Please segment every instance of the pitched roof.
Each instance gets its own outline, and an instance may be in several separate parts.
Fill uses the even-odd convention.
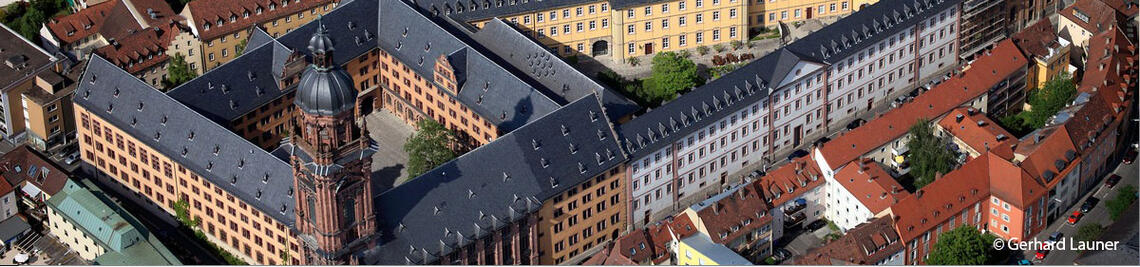
[[[511,222],[522,219],[539,208],[543,202],[584,181],[604,173],[625,160],[607,120],[601,114],[601,106],[595,97],[584,97],[567,106],[461,156],[380,195],[376,200],[377,214],[382,235],[382,245],[367,253],[370,264],[408,264],[405,257],[413,263],[432,263],[437,257],[489,234]],[[408,247],[417,249],[413,254]],[[498,162],[491,165],[486,162]]]
[[[904,243],[900,241],[899,236],[894,227],[894,220],[889,216],[885,216],[861,224],[847,231],[843,237],[818,248],[811,249],[804,255],[795,259],[795,264],[804,265],[869,265],[876,264],[905,249]]]
[[[1138,2],[1135,0],[1099,0],[1110,6],[1120,14],[1127,18],[1134,18],[1140,10],[1138,7]]]
[[[640,109],[638,105],[610,88],[603,86],[581,72],[575,69],[545,47],[502,20],[496,18],[488,22],[480,29],[471,35],[476,44],[487,44],[482,46],[507,64],[500,64],[513,67],[516,76],[528,78],[533,80],[532,84],[539,84],[538,89],[551,98],[561,104],[569,103],[582,97],[595,95],[600,96],[607,115],[614,121]]]
[[[26,145],[21,145],[0,157],[0,176],[4,177],[8,184],[15,186],[21,185],[25,182],[32,184],[49,195],[54,195],[61,191],[69,179],[69,174],[65,169],[61,168],[48,158],[37,151],[33,150]]]
[[[835,168],[853,160],[907,133],[910,126],[920,119],[934,119],[969,101],[987,93],[991,87],[1019,69],[1027,66],[1027,61],[1008,39],[995,45],[990,55],[981,56],[966,70],[917,97],[911,102],[890,110],[860,127],[844,133],[818,148],[827,163]]]
[[[1100,0],[1078,0],[1059,12],[1061,16],[1066,18],[1077,25],[1094,34],[1102,32],[1110,27],[1114,27],[1120,19],[1117,12],[1110,6]]]
[[[1056,26],[1049,20],[1041,20],[1028,27],[1012,35],[1010,38],[1023,54],[1026,58],[1045,58],[1052,55],[1064,45],[1060,42],[1069,42],[1058,37]]]
[[[283,224],[291,227],[294,220],[293,210],[292,183],[280,181],[292,181],[293,175],[289,165],[229,130],[217,124],[165,94],[151,88],[148,84],[125,72],[99,56],[93,56],[73,98],[74,103],[114,125],[139,141],[161,153],[232,195]]]
[[[702,232],[697,232],[690,236],[683,238],[679,238],[678,242],[682,242],[691,249],[701,254],[705,257],[710,259],[710,261],[719,265],[734,265],[736,266],[751,265],[752,263],[736,252],[731,250],[722,244],[716,243],[706,234]]]
[[[160,63],[166,62],[168,57],[165,52],[175,36],[188,29],[176,22],[171,21],[167,24],[136,31],[116,40],[112,44],[98,48],[95,52],[110,61],[131,73],[138,73]]]
[[[801,157],[772,171],[753,182],[761,189],[765,199],[771,207],[779,206],[798,198],[810,190],[825,183],[817,164],[812,157]]]
[[[841,168],[835,175],[835,179],[841,185],[859,201],[870,210],[872,214],[876,214],[890,207],[901,199],[906,198],[912,194],[905,189],[875,161],[861,157],[858,164],[849,164]]]
[[[465,22],[502,17],[541,10],[548,10],[557,8],[581,5],[593,2],[598,3],[604,1],[594,0],[505,0],[500,1],[492,0],[427,0],[414,2],[419,8],[433,14],[446,15]],[[625,0],[610,1],[615,7]]]
[[[655,253],[653,260],[653,264],[661,264],[670,259],[670,248],[669,244],[673,241],[674,236],[678,239],[683,239],[700,233],[692,218],[687,214],[683,213],[665,221],[661,221],[652,226],[648,227],[646,230],[647,235]]]
[[[216,122],[225,125],[268,103],[296,90],[296,85],[281,89],[279,82],[284,74],[285,64],[294,52],[275,40],[258,46],[249,46],[242,55],[234,59],[231,63],[213,69],[196,78],[168,91],[167,95]]]
[[[1045,187],[1026,171],[1010,162],[995,156],[988,156],[988,176],[991,194],[1023,210],[1030,204],[1046,193]]]
[[[901,200],[891,207],[897,230],[904,241],[912,240],[939,225],[950,217],[959,214],[962,210],[970,208],[976,203],[990,196],[989,191],[990,176],[989,164],[992,154],[987,153],[975,159],[968,161],[958,169],[950,172],[915,192],[910,196]]]
[[[145,238],[143,231],[135,227],[136,221],[129,221],[120,214],[121,208],[113,207],[105,203],[103,199],[72,181],[68,181],[63,191],[51,197],[47,204],[59,214],[66,218],[83,231],[91,236],[104,247],[111,251],[121,251],[141,241]]]
[[[646,263],[654,259],[654,249],[645,228],[637,228],[615,239],[616,249],[619,255],[638,263]]]
[[[1020,163],[1021,168],[1037,179],[1051,189],[1063,179],[1057,179],[1066,173],[1062,172],[1071,166],[1075,166],[1073,161],[1077,160],[1077,151],[1063,125],[1044,128],[1031,133],[1018,142],[1014,153],[1025,157]]]
[[[772,217],[766,213],[771,208],[762,197],[761,189],[755,184],[748,183],[736,186],[725,192],[703,201],[697,203],[692,206],[704,227],[712,237],[713,243],[726,244],[742,236],[762,227],[772,221]]]
[[[90,6],[76,13],[53,18],[49,21],[45,25],[55,37],[64,43],[72,43],[97,33],[108,39],[114,38],[118,39],[149,26],[156,26],[172,21],[182,21],[181,17],[175,14],[171,8],[165,1],[157,0],[113,0]],[[152,19],[148,11],[155,15]]]
[[[1012,134],[1001,127],[984,113],[969,107],[960,107],[953,110],[937,122],[940,127],[956,138],[960,140],[972,149],[980,153],[984,153],[992,148],[996,148],[998,144],[1012,140]]]
[[[189,12],[194,20],[191,24],[196,30],[201,40],[211,40],[226,34],[247,29],[261,23],[266,22],[316,7],[335,2],[334,0],[306,0],[302,1],[274,0],[197,0],[187,4],[183,12]]]
[[[0,24],[0,39],[9,41],[0,42],[0,56],[4,61],[4,64],[0,64],[0,89],[7,90],[27,79],[34,78],[33,74],[37,73],[49,66],[58,59],[28,40],[5,25]]]
[[[601,250],[593,255],[585,261],[580,264],[583,265],[605,265],[609,266],[620,265],[627,266],[638,265],[637,263],[623,255],[619,252],[620,248],[613,243],[609,243]]]
[[[961,0],[883,0],[865,7],[794,42],[788,44],[786,48],[808,57],[823,62],[837,62],[862,51],[866,48],[877,44],[915,24],[922,23],[938,14],[952,7],[958,6]]]

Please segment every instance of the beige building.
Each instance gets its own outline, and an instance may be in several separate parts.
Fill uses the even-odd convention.
[[[337,1],[330,0],[200,0],[189,2],[181,13],[200,41],[200,57],[195,63],[201,62],[202,72],[208,71],[233,59],[241,54],[253,27],[261,27],[272,36],[277,37],[307,23],[328,12],[337,5]]]

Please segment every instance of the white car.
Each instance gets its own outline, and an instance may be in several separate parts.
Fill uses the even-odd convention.
[[[77,162],[79,158],[79,152],[76,152],[71,154],[66,157],[64,163],[68,165],[71,165]]]

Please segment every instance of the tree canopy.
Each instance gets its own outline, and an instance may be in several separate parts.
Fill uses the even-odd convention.
[[[1077,91],[1076,86],[1072,80],[1072,76],[1066,72],[1059,75],[1051,79],[1041,88],[1030,91],[1027,101],[1031,108],[1016,114],[1007,116],[1000,119],[999,122],[1002,126],[1013,134],[1019,136],[1024,136],[1035,129],[1043,127],[1055,114],[1066,106],[1076,95]]]
[[[699,76],[697,67],[695,63],[682,55],[672,52],[663,52],[656,55],[652,58],[651,76],[644,80],[637,93],[638,97],[650,103],[659,103],[673,99],[681,92],[703,84],[703,79]]]
[[[1080,226],[1075,236],[1076,239],[1082,241],[1089,241],[1093,240],[1098,237],[1103,233],[1104,229],[1102,225],[1095,223],[1087,223]]]
[[[990,234],[983,234],[975,228],[971,226],[965,226],[943,233],[938,236],[938,240],[934,245],[932,250],[926,263],[933,265],[982,265],[993,264],[1000,259],[1001,252],[993,248],[993,242],[997,237]]]
[[[3,8],[3,13],[0,17],[0,21],[25,38],[35,43],[39,43],[38,37],[41,27],[52,17],[69,13],[69,6],[66,0],[32,0],[29,2],[16,2],[8,5]]]
[[[176,87],[186,82],[191,80],[197,76],[196,72],[192,70],[181,54],[175,54],[170,60],[168,64],[168,73],[163,83],[168,89]]]
[[[934,135],[934,129],[929,120],[925,119],[920,119],[913,124],[909,130],[909,134],[910,138],[906,145],[909,151],[910,173],[914,178],[914,188],[920,188],[934,181],[936,174],[944,174],[952,170],[956,155],[947,149],[948,140]]]
[[[1136,194],[1138,189],[1131,185],[1124,185],[1117,193],[1115,197],[1106,203],[1110,217],[1113,221],[1117,219],[1126,212],[1135,212],[1135,210],[1129,211],[1128,209],[1137,198]]]
[[[434,120],[428,119],[424,119],[417,122],[417,130],[413,135],[409,137],[403,148],[408,155],[407,171],[409,178],[414,178],[448,161],[457,157],[457,153],[450,148],[456,141],[456,134]]]

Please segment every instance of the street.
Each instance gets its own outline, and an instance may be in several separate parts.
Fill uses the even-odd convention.
[[[1110,220],[1106,204],[1109,200],[1115,197],[1118,190],[1126,185],[1136,186],[1138,182],[1138,171],[1136,165],[1119,164],[1113,172],[1123,177],[1119,183],[1111,189],[1104,187],[1103,183],[1090,195],[1100,199],[1100,203],[1081,218],[1076,225],[1070,225],[1067,221],[1067,216],[1079,208],[1088,196],[1084,196],[1071,208],[1036,237],[1039,240],[1047,240],[1051,234],[1058,231],[1064,234],[1065,238],[1075,237],[1080,226],[1091,223],[1097,223],[1106,227],[1114,222]],[[1081,252],[1076,250],[1056,250],[1049,253],[1043,262],[1035,262],[1035,264],[1056,265],[1072,265]],[[1033,259],[1035,251],[1023,251],[1025,259]]]

